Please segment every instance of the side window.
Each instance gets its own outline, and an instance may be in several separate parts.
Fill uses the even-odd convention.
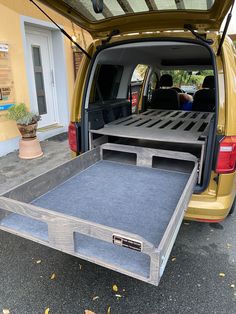
[[[153,91],[158,88],[158,83],[159,81],[157,73],[153,72],[150,77],[150,79],[148,85],[147,98],[149,103],[151,100]]]
[[[131,82],[142,82],[144,78],[146,71],[148,67],[148,66],[143,64],[139,64],[135,67],[134,71],[132,75]]]
[[[148,67],[147,65],[139,64],[138,64],[134,70],[133,74],[132,75],[130,89],[131,87],[132,103],[132,112],[134,113],[136,112],[137,113],[140,108],[138,108],[140,98],[141,94],[142,87],[143,85],[143,81]]]
[[[182,70],[171,70],[161,71],[161,75],[165,74],[169,74],[172,76],[173,80],[173,87],[175,87],[179,89],[183,92],[192,95],[199,89],[201,88],[203,82],[205,77],[209,75],[214,75],[214,74],[213,70],[201,70],[197,71],[197,70],[192,71],[191,69],[189,70],[184,70],[180,69]]]
[[[123,66],[117,65],[100,65],[98,70],[97,73],[94,85],[94,96],[93,98],[95,102],[98,101],[103,100],[101,101],[111,100],[115,99],[117,96],[121,79],[123,71]]]

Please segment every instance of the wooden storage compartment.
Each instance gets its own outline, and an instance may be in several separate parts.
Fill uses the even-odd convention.
[[[86,153],[15,188],[0,197],[1,218],[0,229],[10,232],[120,272],[147,282],[157,285],[163,272],[197,179],[197,159],[191,154],[124,145],[106,144]],[[155,158],[165,161],[160,168],[153,168],[153,162]],[[165,166],[169,164],[175,164],[175,167]]]

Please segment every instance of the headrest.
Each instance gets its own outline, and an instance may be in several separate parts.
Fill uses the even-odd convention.
[[[172,87],[173,85],[173,80],[171,75],[169,74],[163,74],[160,78],[160,87]]]
[[[214,76],[210,75],[208,77],[207,75],[204,79],[202,86],[202,88],[207,88],[214,89],[215,87],[215,85]]]

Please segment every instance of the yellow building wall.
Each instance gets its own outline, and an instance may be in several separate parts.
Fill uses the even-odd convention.
[[[26,71],[26,67],[24,55],[23,38],[20,19],[22,15],[49,22],[49,20],[28,0],[0,0],[0,10],[1,14],[0,23],[0,43],[7,43],[9,46],[9,54],[14,85],[15,103],[23,102],[29,105],[29,92]],[[64,44],[67,68],[68,96],[68,103],[71,104],[74,84],[74,77],[73,54],[70,41],[66,38],[64,38]],[[4,141],[15,137],[19,135],[19,132],[14,121],[7,121],[6,116],[6,111],[0,111],[0,141]],[[38,4],[60,25],[72,36],[74,31],[79,34],[82,39],[81,30],[78,26],[74,26],[74,30],[73,30],[72,23],[67,19],[61,16],[40,3]],[[92,40],[88,33],[84,32],[85,41],[88,43]]]

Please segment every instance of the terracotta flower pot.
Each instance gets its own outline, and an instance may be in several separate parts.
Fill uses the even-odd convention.
[[[36,138],[37,124],[38,123],[32,123],[34,124],[25,125],[17,124],[17,126],[21,134],[23,139]]]
[[[32,159],[37,158],[42,156],[43,154],[40,144],[37,138],[33,138],[35,139],[21,139],[19,145],[19,157],[22,159]]]
[[[31,159],[39,157],[41,157],[43,154],[40,144],[36,136],[37,126],[37,122],[32,124],[26,125],[17,124],[19,130],[22,136],[22,139],[20,139],[19,146],[19,157],[22,159]]]

